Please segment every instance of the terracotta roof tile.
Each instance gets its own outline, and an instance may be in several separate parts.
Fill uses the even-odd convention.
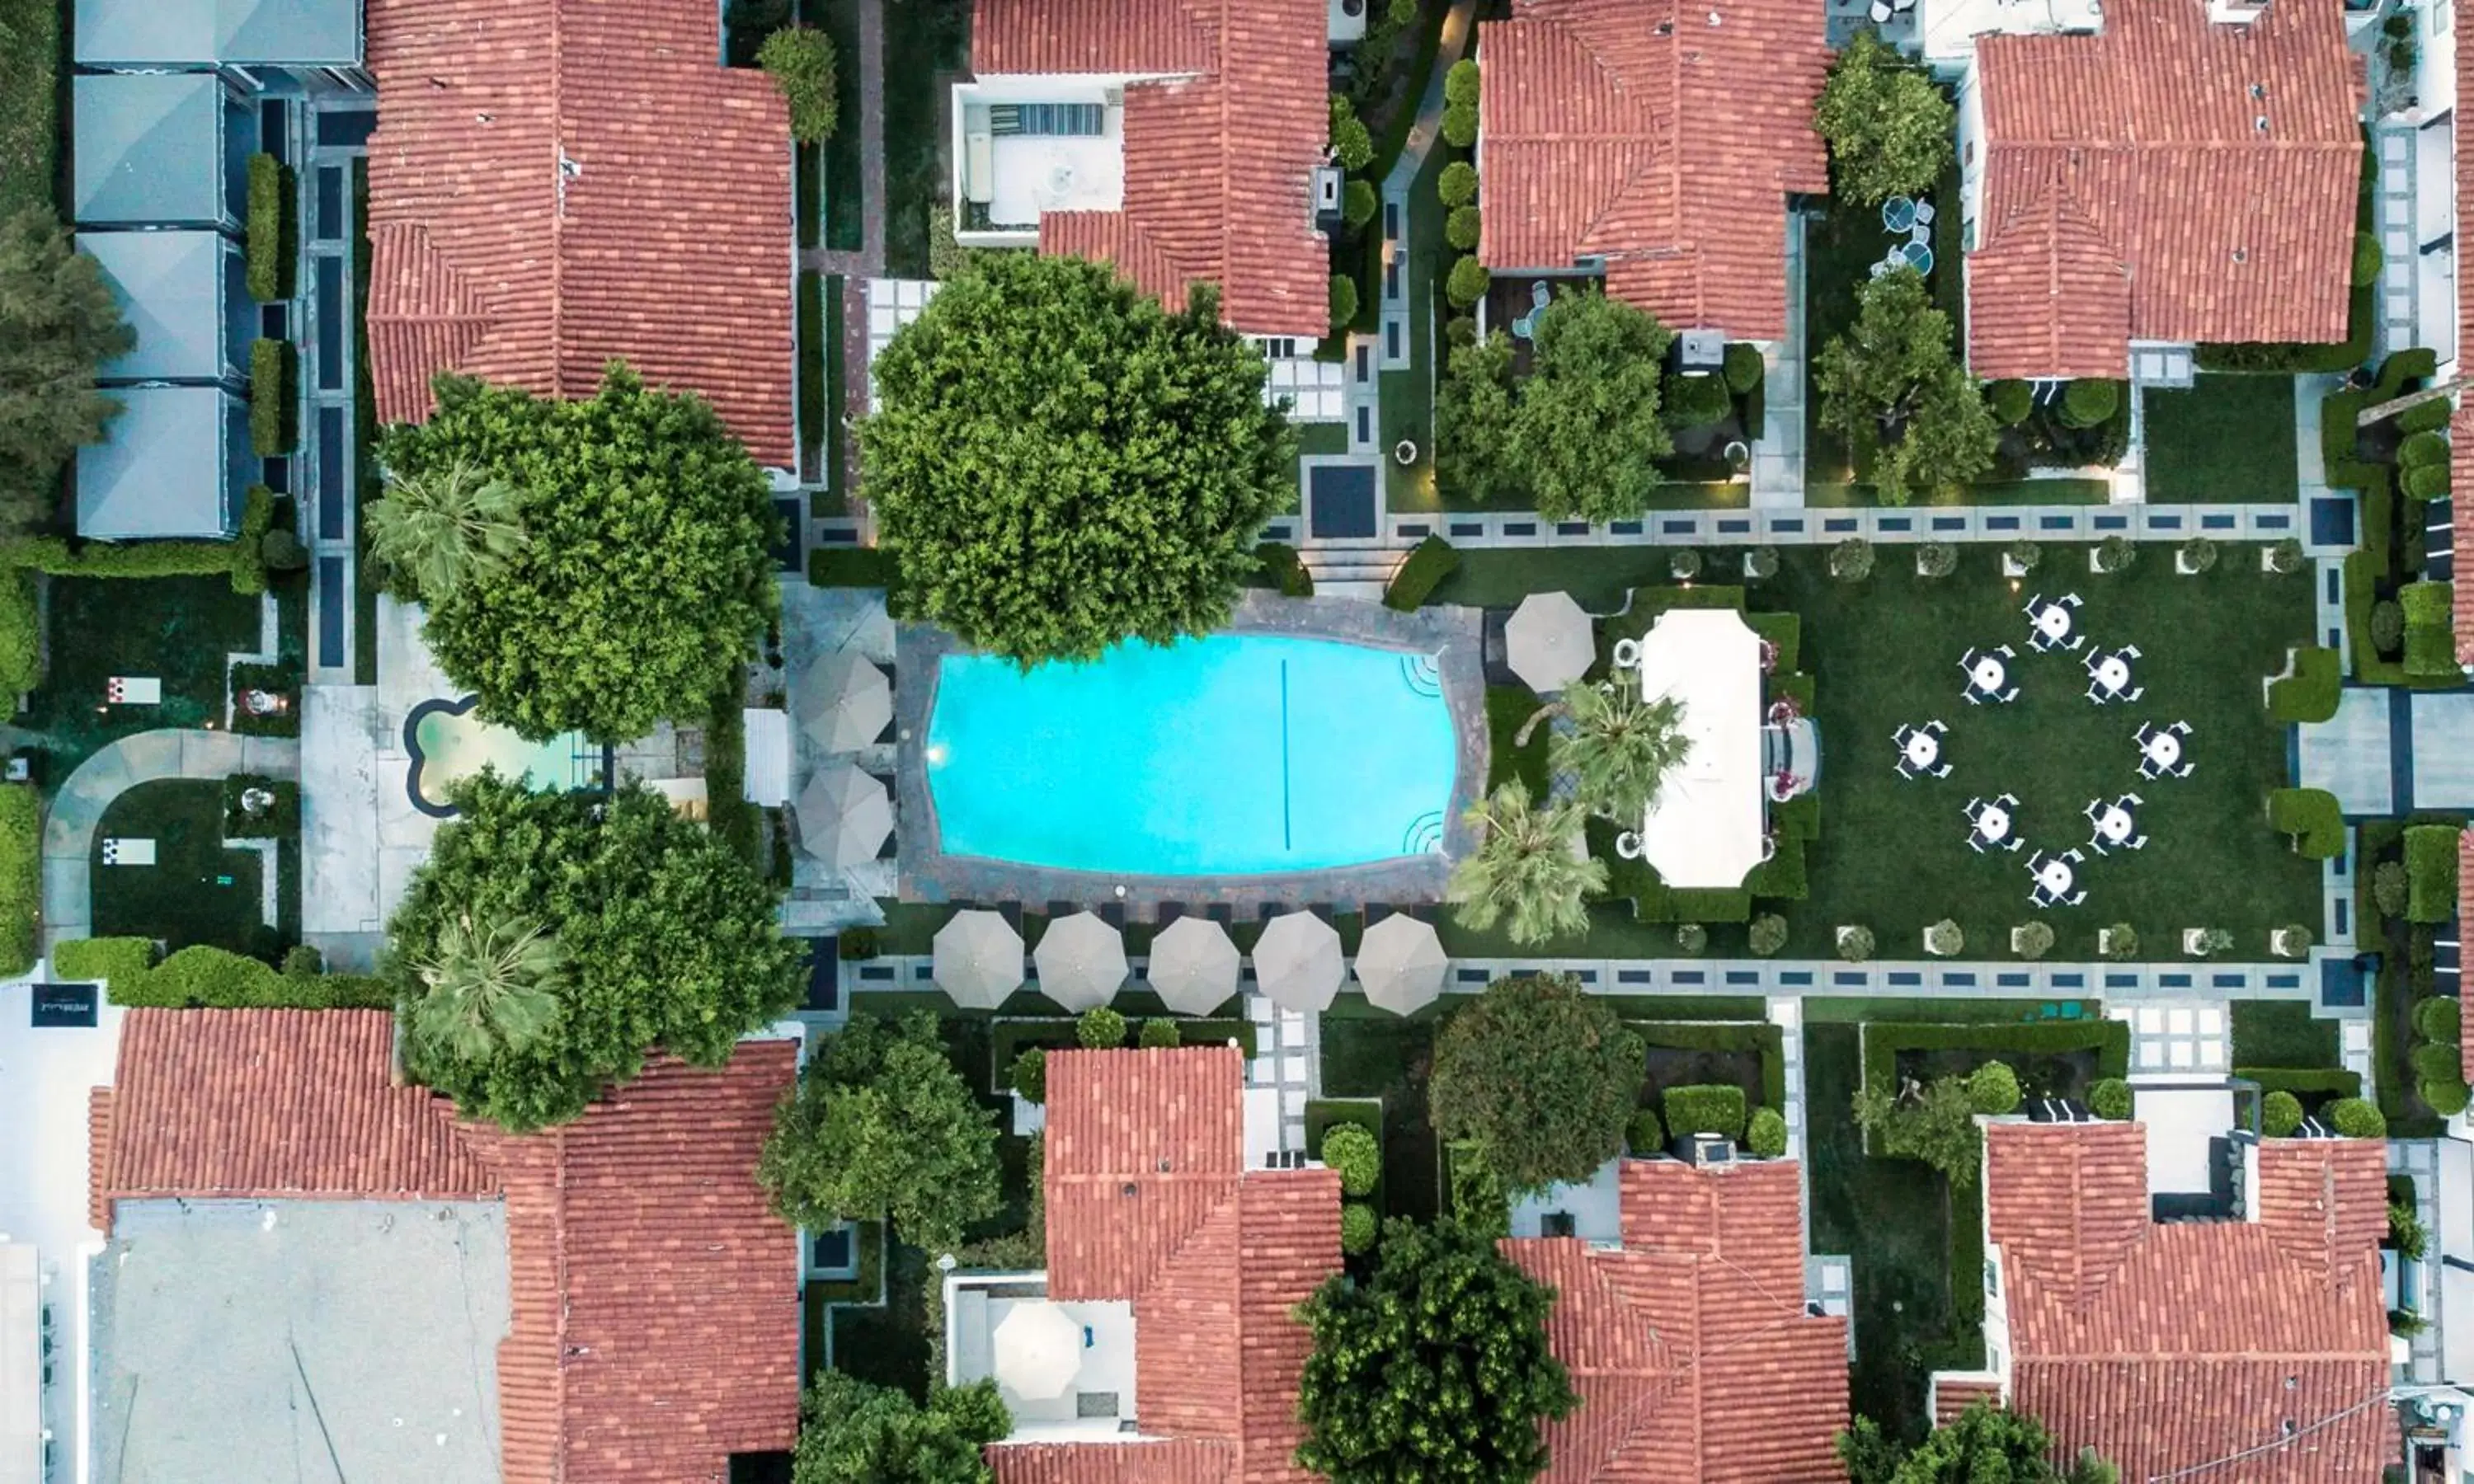
[[[1326,153],[1327,22],[1323,0],[980,0],[975,12],[972,67],[981,75],[1019,73],[1152,74],[1124,88],[1124,193],[1120,211],[1044,213],[1040,225],[1040,251],[1111,261],[1136,285],[1181,309],[1188,285],[1204,281],[1221,285],[1223,317],[1233,327],[1251,334],[1321,338],[1329,330],[1329,244],[1314,226],[1310,176]]]
[[[1758,1161],[1721,1171],[1662,1161],[1625,1161],[1619,1173],[1624,1246],[1613,1251],[1569,1238],[1507,1240],[1503,1247],[1525,1270],[1559,1291],[1548,1324],[1550,1348],[1568,1370],[1582,1403],[1573,1415],[1546,1426],[1549,1484],[1779,1484],[1844,1480],[1831,1439],[1849,1423],[1846,1321],[1809,1316],[1805,1309],[1799,1180],[1793,1161]]]
[[[113,1089],[98,1086],[90,1089],[88,1125],[89,1146],[88,1170],[89,1224],[95,1231],[108,1233],[111,1228],[112,1204],[107,1192],[106,1185],[111,1155],[113,1121]]]
[[[2117,0],[2096,35],[1987,36],[1977,43],[1977,85],[1983,104],[1981,204],[1967,266],[1969,363],[1979,376],[2125,376],[2128,340],[2341,342],[2348,330],[2350,259],[2361,156],[2362,61],[2348,53],[2339,8],[2301,0],[2275,0],[2247,24],[2211,24],[2203,0]]]
[[[1678,327],[1717,327],[1737,338],[1782,339],[1786,321],[1786,196],[1827,190],[1826,153],[1809,121],[1829,62],[1820,13],[1797,0],[1737,0],[1714,8],[1665,0],[1520,0],[1513,19],[1481,23],[1481,160],[1485,182],[1479,256],[1495,271],[1566,269],[1582,256],[1607,255],[1607,289]]]
[[[1239,1478],[1235,1448],[1224,1443],[1171,1439],[1109,1443],[1034,1444],[991,1448],[986,1454],[998,1484],[1234,1484]]]
[[[1976,1401],[1983,1400],[1998,1406],[2001,1404],[2001,1384],[1997,1377],[1964,1376],[1954,1373],[1935,1373],[1930,1379],[1932,1411],[1936,1425],[1945,1425],[1958,1418]]]
[[[2010,1402],[2052,1429],[2059,1457],[2092,1446],[2134,1479],[2212,1464],[2207,1478],[2244,1483],[2373,1478],[2395,1448],[2395,1418],[2385,1404],[2389,1371],[2376,1243],[2385,1227],[2385,1149],[2373,1140],[2270,1140],[2259,1149],[2255,1220],[2158,1224],[2147,1219],[2145,1129],[2137,1123],[2050,1125],[1989,1125],[1986,1192],[1990,1239],[2000,1254],[2010,1339]]]
[[[791,463],[792,333],[789,143],[786,105],[763,72],[718,66],[718,16],[708,0],[634,0],[626,5],[560,0],[512,9],[494,0],[369,0],[367,60],[387,103],[368,149],[374,264],[368,318],[372,370],[380,418],[394,423],[426,417],[433,375],[450,370],[559,396],[589,395],[611,359],[628,359],[651,383],[702,393],[763,464]]]

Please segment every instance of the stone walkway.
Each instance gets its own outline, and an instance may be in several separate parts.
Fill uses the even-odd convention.
[[[1882,542],[2092,541],[2116,533],[2136,540],[2177,541],[2199,534],[2223,542],[2269,541],[2306,535],[2302,508],[2294,504],[2079,505],[2051,506],[1852,507],[1768,508],[1656,512],[1639,518],[1600,523],[1549,521],[1532,512],[1393,512],[1385,517],[1389,535],[1409,543],[1439,533],[1463,549],[1500,547],[1579,547],[1684,545],[1831,544],[1856,536]]]
[[[300,752],[298,739],[246,736],[219,730],[163,729],[124,737],[90,756],[69,777],[50,804],[43,836],[43,946],[47,953],[56,943],[90,936],[92,918],[90,870],[94,834],[108,807],[123,792],[141,783],[173,778],[217,780],[235,773],[257,773],[283,778],[298,778]]]
[[[1283,1008],[1249,989],[1243,997],[1244,1016],[1256,1025],[1256,1054],[1248,1065],[1246,1084],[1249,1090],[1270,1090],[1277,1102],[1280,1150],[1306,1153],[1305,1104],[1320,1092],[1320,1017]]]

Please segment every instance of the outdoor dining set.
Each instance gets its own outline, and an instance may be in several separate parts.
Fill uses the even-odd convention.
[[[1988,701],[2002,705],[2014,701],[2020,688],[2008,679],[2006,662],[2016,658],[2016,652],[2006,643],[1982,654],[1971,647],[1957,662],[1969,681],[1963,694],[1968,704],[1980,705]]]
[[[1929,274],[1935,261],[1931,245],[1931,227],[1936,212],[1930,201],[1900,195],[1884,201],[1881,209],[1882,229],[1896,239],[1883,258],[1873,266],[1872,276],[1879,277],[1903,267],[1911,268],[1920,275]],[[1886,21],[1894,9],[1903,12],[1912,8],[1917,0],[1876,0],[1870,7],[1876,24]]]
[[[2186,778],[2192,775],[2195,765],[2183,757],[2185,740],[2192,735],[2193,730],[2188,721],[2177,721],[2163,729],[2143,722],[2134,736],[2141,752],[2140,772],[2145,778]]]
[[[1952,771],[1952,764],[1941,758],[1941,743],[1948,730],[1946,724],[1935,718],[1918,729],[1901,725],[1894,732],[1893,739],[1902,751],[1896,765],[1902,776],[1911,778],[1922,776],[1947,778]]]
[[[2039,851],[2030,856],[2025,867],[2033,880],[2029,898],[2031,905],[2039,908],[2084,903],[2086,889],[2076,887],[2074,868],[2085,861],[2083,853],[2074,848],[2052,855]]]

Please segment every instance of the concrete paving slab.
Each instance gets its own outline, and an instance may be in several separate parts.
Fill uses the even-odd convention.
[[[2474,807],[2474,694],[2453,693],[2417,694],[2411,701],[2413,804],[2416,809],[2461,810]]]
[[[120,739],[112,749],[131,779],[148,779],[182,776],[187,732],[178,729],[165,729],[136,734]]]
[[[303,695],[302,792],[303,934],[367,933],[380,928],[378,780],[375,687],[311,685]]]
[[[230,731],[181,731],[181,776],[194,778],[218,778],[244,771],[245,738]]]
[[[86,855],[46,856],[42,864],[42,899],[45,905],[43,920],[45,947],[61,940],[91,936],[91,865]]]
[[[2337,714],[2327,723],[2301,726],[2299,739],[2300,785],[2335,793],[2343,811],[2350,815],[2387,816],[2393,808],[2390,763],[2389,705],[2387,690],[2356,687],[2342,691]]]

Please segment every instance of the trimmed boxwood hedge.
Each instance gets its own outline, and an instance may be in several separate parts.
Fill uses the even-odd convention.
[[[2409,881],[2409,900],[2405,915],[2410,922],[2442,923],[2456,915],[2458,908],[2459,876],[2458,826],[2417,825],[2406,827],[2403,838],[2404,856]]]
[[[32,784],[0,784],[0,851],[11,857],[0,870],[0,973],[12,975],[24,972],[35,963],[41,891],[41,811],[38,794]]]
[[[1384,605],[1398,611],[1412,611],[1421,607],[1437,587],[1460,564],[1460,555],[1450,543],[1440,536],[1429,535],[1414,549],[1388,584],[1383,599]]]
[[[1647,1048],[1750,1054],[1759,1058],[1762,1103],[1773,1108],[1783,1108],[1786,1099],[1783,1030],[1772,1023],[1729,1021],[1652,1022],[1626,1020],[1626,1028],[1636,1034]]]
[[[808,574],[812,586],[835,587],[881,587],[890,593],[899,587],[897,564],[891,552],[882,547],[819,547],[809,554]]]
[[[156,964],[153,941],[142,938],[106,938],[61,944],[51,956],[55,974],[62,980],[105,980],[110,1003],[126,1007],[216,1008],[393,1008],[393,990],[376,976],[282,973],[258,960],[209,945],[192,945]]]
[[[2295,650],[2292,674],[2269,682],[2268,703],[2273,720],[2285,724],[2311,724],[2324,722],[2334,717],[2340,701],[2342,678],[2341,661],[2337,650],[2313,645]]]
[[[292,270],[284,249],[287,220],[291,212],[293,172],[271,154],[260,153],[250,156],[247,165],[246,232],[244,253],[246,285],[253,298],[265,302],[288,298],[292,291]]]
[[[253,342],[251,353],[250,424],[253,451],[261,458],[289,453],[297,443],[297,419],[293,410],[297,384],[297,350],[287,340],[260,338]]]
[[[2357,1073],[2340,1068],[2237,1067],[2233,1073],[2234,1078],[2257,1083],[2264,1091],[2285,1091],[2301,1098],[2327,1096],[2350,1097],[2361,1095],[2361,1079]]]
[[[2323,860],[2342,855],[2347,838],[2339,801],[2329,791],[2313,788],[2280,788],[2270,791],[2268,809],[2274,828],[2294,838],[2294,850],[2305,858]]]
[[[2126,1022],[2100,1018],[2071,1021],[1958,1024],[1866,1022],[1861,1029],[1864,1084],[1886,1096],[1897,1089],[1896,1058],[1901,1051],[1953,1049],[1980,1051],[1995,1059],[2005,1053],[2029,1054],[2094,1050],[2097,1054],[2097,1078],[2104,1081],[2127,1076],[2130,1032]]]
[[[1742,1089],[1727,1085],[1699,1085],[1671,1088],[1663,1092],[1664,1122],[1674,1137],[1682,1137],[1697,1134],[1711,1134],[1738,1139],[1744,1135],[1747,1113],[1746,1100]]]

